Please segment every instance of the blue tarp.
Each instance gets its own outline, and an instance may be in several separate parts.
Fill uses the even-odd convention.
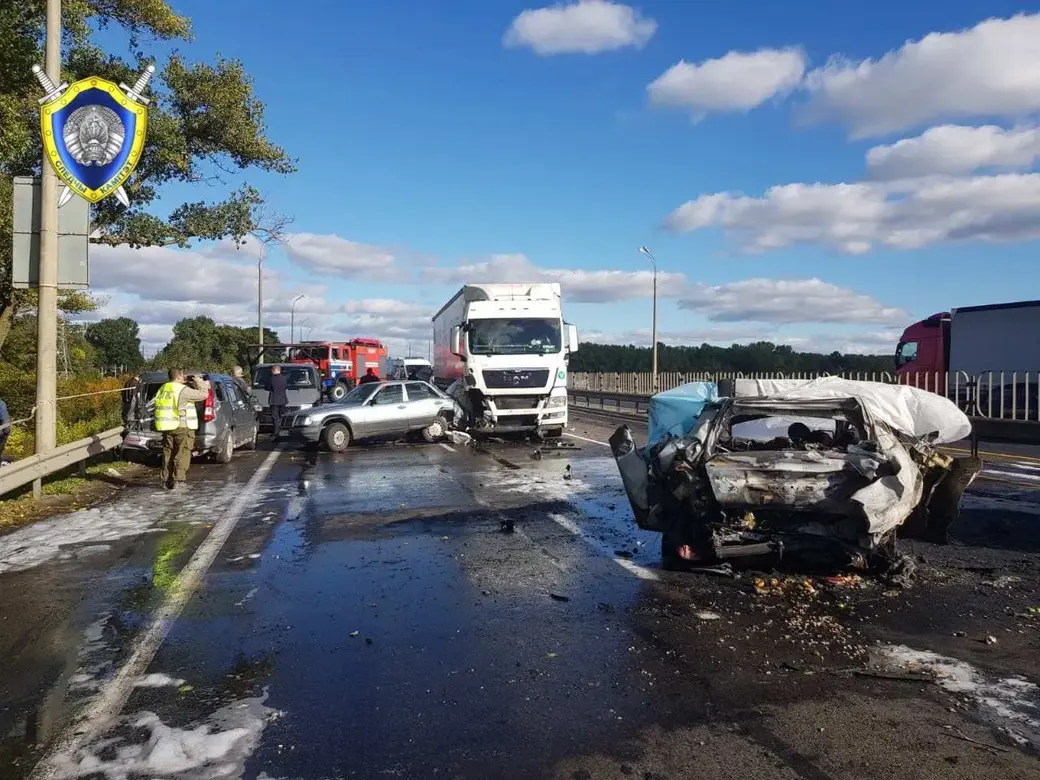
[[[649,414],[648,449],[669,434],[682,437],[689,433],[697,421],[706,403],[718,400],[718,388],[715,382],[693,382],[656,394],[650,399]]]

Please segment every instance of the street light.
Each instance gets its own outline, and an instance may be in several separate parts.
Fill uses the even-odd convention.
[[[290,340],[290,344],[294,343],[294,337],[295,333],[294,328],[294,312],[296,303],[300,300],[306,296],[304,294],[300,294],[293,299],[291,306],[291,319]]]
[[[648,257],[652,266],[653,272],[653,304],[652,327],[652,388],[653,392],[657,392],[658,382],[658,358],[657,319],[657,268],[656,259],[650,250],[645,246],[641,246],[638,251]]]
[[[263,317],[263,269],[266,243],[262,241],[254,234],[250,234],[260,243],[260,253],[258,259],[258,299],[257,303],[258,329],[258,339],[257,343],[262,346],[264,342]]]

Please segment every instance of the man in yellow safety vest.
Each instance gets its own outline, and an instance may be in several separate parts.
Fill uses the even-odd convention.
[[[170,369],[169,381],[161,386],[154,399],[154,424],[156,430],[162,432],[163,437],[161,478],[165,487],[171,490],[185,486],[196,435],[199,425],[196,403],[207,399],[209,390],[208,383],[194,375],[190,385],[185,383],[185,372],[181,369]]]

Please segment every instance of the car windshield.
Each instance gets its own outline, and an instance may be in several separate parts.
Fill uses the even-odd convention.
[[[308,366],[283,366],[280,372],[285,376],[288,389],[315,389],[317,385],[315,379],[315,370]],[[272,372],[271,367],[260,365],[254,370],[253,379],[253,387],[269,390]]]
[[[361,384],[352,390],[340,400],[335,402],[336,404],[357,406],[362,404],[370,398],[382,385],[373,382],[371,383]]]
[[[561,351],[561,325],[559,319],[541,318],[511,318],[474,320],[469,323],[469,349],[472,354],[490,355],[495,354],[534,354],[557,353]]]

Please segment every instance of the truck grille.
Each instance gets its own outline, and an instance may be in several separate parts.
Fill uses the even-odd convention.
[[[517,396],[496,396],[494,399],[495,406],[500,410],[510,410],[533,409],[537,408],[540,400],[540,396],[530,395],[519,395]]]
[[[545,386],[549,377],[549,369],[505,369],[501,370],[483,370],[483,378],[486,386],[490,389],[525,388],[540,388]]]

